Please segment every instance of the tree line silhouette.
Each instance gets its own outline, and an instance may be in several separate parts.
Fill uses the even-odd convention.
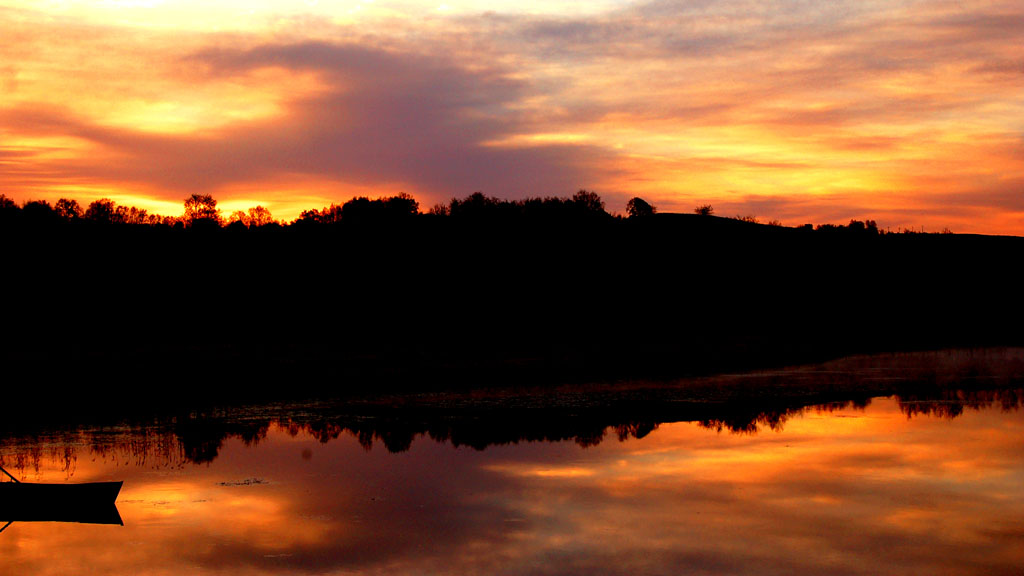
[[[83,208],[77,200],[62,198],[52,205],[46,200],[29,200],[20,205],[0,193],[0,222],[8,225],[25,224],[34,226],[61,223],[89,223],[95,225],[126,225],[179,228],[226,228],[233,229],[293,226],[303,228],[320,225],[351,225],[407,223],[415,217],[451,217],[457,219],[475,219],[487,222],[520,221],[531,223],[574,223],[582,221],[616,221],[624,218],[606,212],[605,203],[597,193],[581,189],[570,197],[551,196],[509,200],[492,197],[476,192],[464,198],[452,198],[448,203],[438,204],[423,213],[416,198],[406,193],[380,198],[356,197],[340,205],[302,211],[299,217],[289,223],[276,220],[269,209],[259,205],[244,211],[238,209],[225,218],[211,194],[193,194],[184,201],[182,216],[166,216],[148,213],[145,209],[121,205],[107,198],[95,200]],[[832,233],[843,232],[874,235],[880,232],[874,220],[851,220],[848,225],[820,224],[816,226],[805,224],[798,229]],[[640,197],[634,197],[626,203],[626,219],[640,219],[657,215],[657,208]],[[694,214],[713,217],[714,209],[709,203],[695,207]],[[760,223],[754,216],[735,216],[735,220],[751,223]],[[781,226],[779,222],[772,220],[768,225]],[[914,233],[911,229],[901,233]]]
[[[561,406],[476,406],[456,408],[432,405],[267,406],[257,415],[198,408],[182,411],[164,409],[132,414],[121,414],[117,419],[86,422],[64,429],[27,422],[5,422],[7,436],[26,449],[0,454],[0,466],[22,473],[39,465],[44,457],[62,463],[69,476],[79,455],[77,447],[86,446],[93,457],[114,458],[139,466],[170,467],[214,462],[227,439],[241,439],[246,446],[256,446],[265,440],[272,425],[295,437],[304,433],[325,444],[349,434],[368,452],[377,445],[392,453],[407,452],[419,438],[480,450],[493,446],[535,442],[574,442],[585,449],[613,438],[622,441],[643,438],[666,423],[690,422],[718,432],[751,435],[767,430],[782,431],[791,419],[810,413],[832,413],[842,410],[865,410],[872,402],[871,393],[847,390],[826,392],[810,399],[783,395],[760,407],[751,403],[661,402],[657,399],[621,404],[599,404],[584,409]],[[957,418],[967,412],[994,408],[1014,412],[1024,406],[1024,388],[985,388],[970,380],[962,382],[966,387],[926,385],[912,381],[888,385],[886,393],[894,393],[899,411],[909,417]],[[117,424],[117,433],[103,426]]]

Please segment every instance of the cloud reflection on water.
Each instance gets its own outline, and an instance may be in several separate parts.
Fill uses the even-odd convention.
[[[642,438],[603,442],[585,449],[571,442],[530,442],[475,449],[419,440],[399,455],[361,446],[355,434],[341,434],[325,444],[306,429],[273,425],[253,438],[230,437],[222,441],[217,459],[164,467],[102,455],[78,456],[74,480],[115,477],[126,481],[118,504],[126,527],[16,523],[0,537],[0,563],[12,573],[253,574],[417,573],[646,574],[670,572],[760,574],[789,573],[867,574],[883,570],[902,573],[1016,573],[1024,557],[1019,545],[1024,519],[1024,503],[1019,494],[1024,468],[1019,438],[1024,437],[1023,414],[994,407],[960,412],[954,420],[913,416],[895,399],[875,399],[869,406],[795,412],[780,429],[753,434],[727,434],[693,423],[664,424]],[[63,481],[62,462],[42,459],[38,479]]]

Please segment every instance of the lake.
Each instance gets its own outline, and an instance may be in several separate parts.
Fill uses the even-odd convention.
[[[540,434],[476,441],[434,426],[397,432],[331,424],[306,407],[264,418],[256,410],[239,417],[110,426],[94,426],[10,436],[0,443],[0,464],[22,482],[125,482],[116,503],[123,525],[14,521],[0,532],[0,572],[7,574],[847,574],[1019,574],[1024,561],[1024,392],[1018,389],[976,390],[946,392],[942,398],[883,397],[797,408],[756,417],[742,424],[711,418],[702,421],[621,423],[573,434]]]

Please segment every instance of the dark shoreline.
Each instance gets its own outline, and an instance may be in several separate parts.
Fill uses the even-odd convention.
[[[1014,278],[1024,238],[936,234],[869,234],[864,231],[783,228],[708,216],[660,214],[645,218],[554,221],[414,218],[398,223],[237,230],[111,226],[0,227],[8,251],[2,293],[0,358],[9,401],[31,416],[260,401],[347,398],[376,395],[674,379],[812,363],[859,354],[1024,345],[1024,305]]]
[[[356,437],[368,450],[376,441],[392,452],[406,451],[418,437],[476,448],[529,441],[572,440],[584,446],[599,443],[608,436],[642,437],[665,422],[696,422],[705,427],[737,433],[755,433],[761,429],[780,429],[789,418],[807,409],[867,405],[876,397],[896,396],[908,416],[925,415],[954,418],[966,410],[995,405],[1014,410],[1024,405],[1024,348],[1003,348],[854,356],[820,364],[783,369],[673,381],[641,381],[522,387],[497,387],[448,392],[371,394],[331,400],[278,402],[247,402],[242,400],[216,405],[124,407],[117,411],[80,412],[59,417],[23,411],[6,418],[0,428],[0,444],[48,446],[59,451],[63,443],[92,445],[103,451],[114,445],[175,451],[184,461],[207,462],[215,458],[226,438],[240,438],[247,443],[260,441],[271,425],[308,432],[324,443],[347,433]]]

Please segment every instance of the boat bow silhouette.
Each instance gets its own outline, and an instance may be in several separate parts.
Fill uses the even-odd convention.
[[[123,481],[60,484],[20,482],[6,471],[0,468],[11,480],[0,483],[0,521],[6,526],[13,522],[64,522],[124,525],[116,506],[116,499],[123,485]]]

